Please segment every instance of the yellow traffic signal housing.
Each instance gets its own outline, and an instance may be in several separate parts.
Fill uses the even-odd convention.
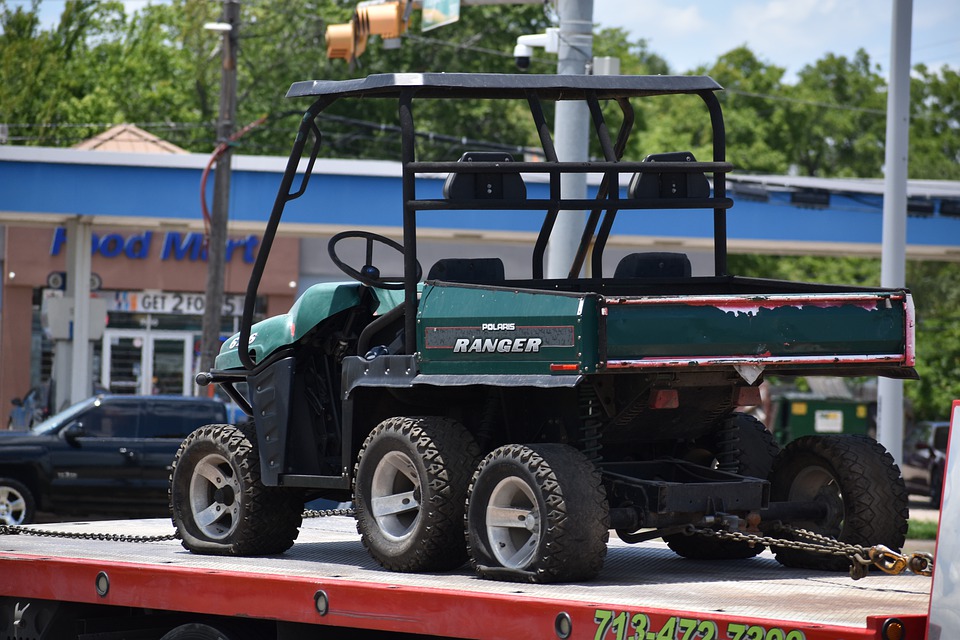
[[[328,59],[343,59],[348,60],[353,57],[354,49],[354,31],[352,22],[347,23],[333,24],[327,26],[325,35],[327,47],[327,55]]]
[[[406,31],[409,21],[404,19],[406,2],[400,0],[395,2],[387,2],[380,4],[368,5],[362,4],[357,7],[356,14],[370,35],[378,35],[386,39],[399,37]]]
[[[328,25],[326,30],[327,52],[328,59],[341,59],[352,61],[359,57],[365,51],[368,35],[378,35],[385,39],[397,38],[405,32],[409,23],[406,0],[396,0],[374,4],[360,3],[354,13],[350,22],[346,23]]]

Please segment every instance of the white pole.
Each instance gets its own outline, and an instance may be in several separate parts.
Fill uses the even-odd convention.
[[[80,402],[91,394],[90,322],[90,304],[91,252],[92,234],[91,223],[78,217],[71,219],[66,223],[67,235],[68,274],[66,291],[68,296],[73,298],[74,304],[71,351],[70,392],[70,403]]]
[[[885,188],[884,192],[881,279],[882,287],[898,288],[905,286],[906,222],[908,160],[912,9],[912,0],[893,0],[890,72],[888,92],[885,161]],[[903,381],[880,377],[878,381],[878,440],[884,445],[899,464],[902,459],[902,441],[904,432]]]
[[[559,0],[557,5],[560,24],[560,36],[557,73],[561,75],[584,75],[587,70],[587,64],[592,58],[593,0]],[[585,102],[564,100],[557,102],[554,133],[556,150],[560,161],[587,161],[589,148],[588,126],[589,112]],[[560,211],[549,242],[546,273],[548,278],[566,278],[575,257],[585,221],[585,213],[581,211]],[[561,188],[561,197],[580,199],[586,198],[586,174],[562,175]]]

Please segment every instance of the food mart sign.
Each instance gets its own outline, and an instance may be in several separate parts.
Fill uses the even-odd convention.
[[[91,254],[110,259],[125,258],[135,260],[145,260],[153,256],[155,247],[159,247],[159,260],[164,261],[207,261],[207,251],[204,241],[204,234],[197,232],[182,233],[175,231],[168,231],[161,234],[149,230],[138,233],[126,235],[118,233],[92,234]],[[228,263],[236,259],[248,264],[254,263],[259,237],[252,235],[241,238],[232,238],[227,240],[225,259]],[[66,250],[67,237],[65,228],[61,227],[56,229],[51,246],[50,255],[55,257]]]

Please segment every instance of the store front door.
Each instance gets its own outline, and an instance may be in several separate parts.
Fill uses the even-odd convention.
[[[192,395],[193,375],[193,334],[189,332],[167,331],[153,331],[133,329],[108,329],[104,332],[102,352],[101,385],[111,393],[130,394],[159,394]]]

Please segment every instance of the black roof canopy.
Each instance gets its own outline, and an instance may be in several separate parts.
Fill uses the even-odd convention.
[[[591,92],[600,99],[667,94],[712,92],[723,88],[711,78],[706,76],[618,76],[463,73],[394,73],[372,75],[362,79],[301,81],[291,85],[286,97],[372,97],[395,98],[405,91],[413,90],[418,97],[439,98],[524,98],[531,92],[546,100],[583,100]]]

